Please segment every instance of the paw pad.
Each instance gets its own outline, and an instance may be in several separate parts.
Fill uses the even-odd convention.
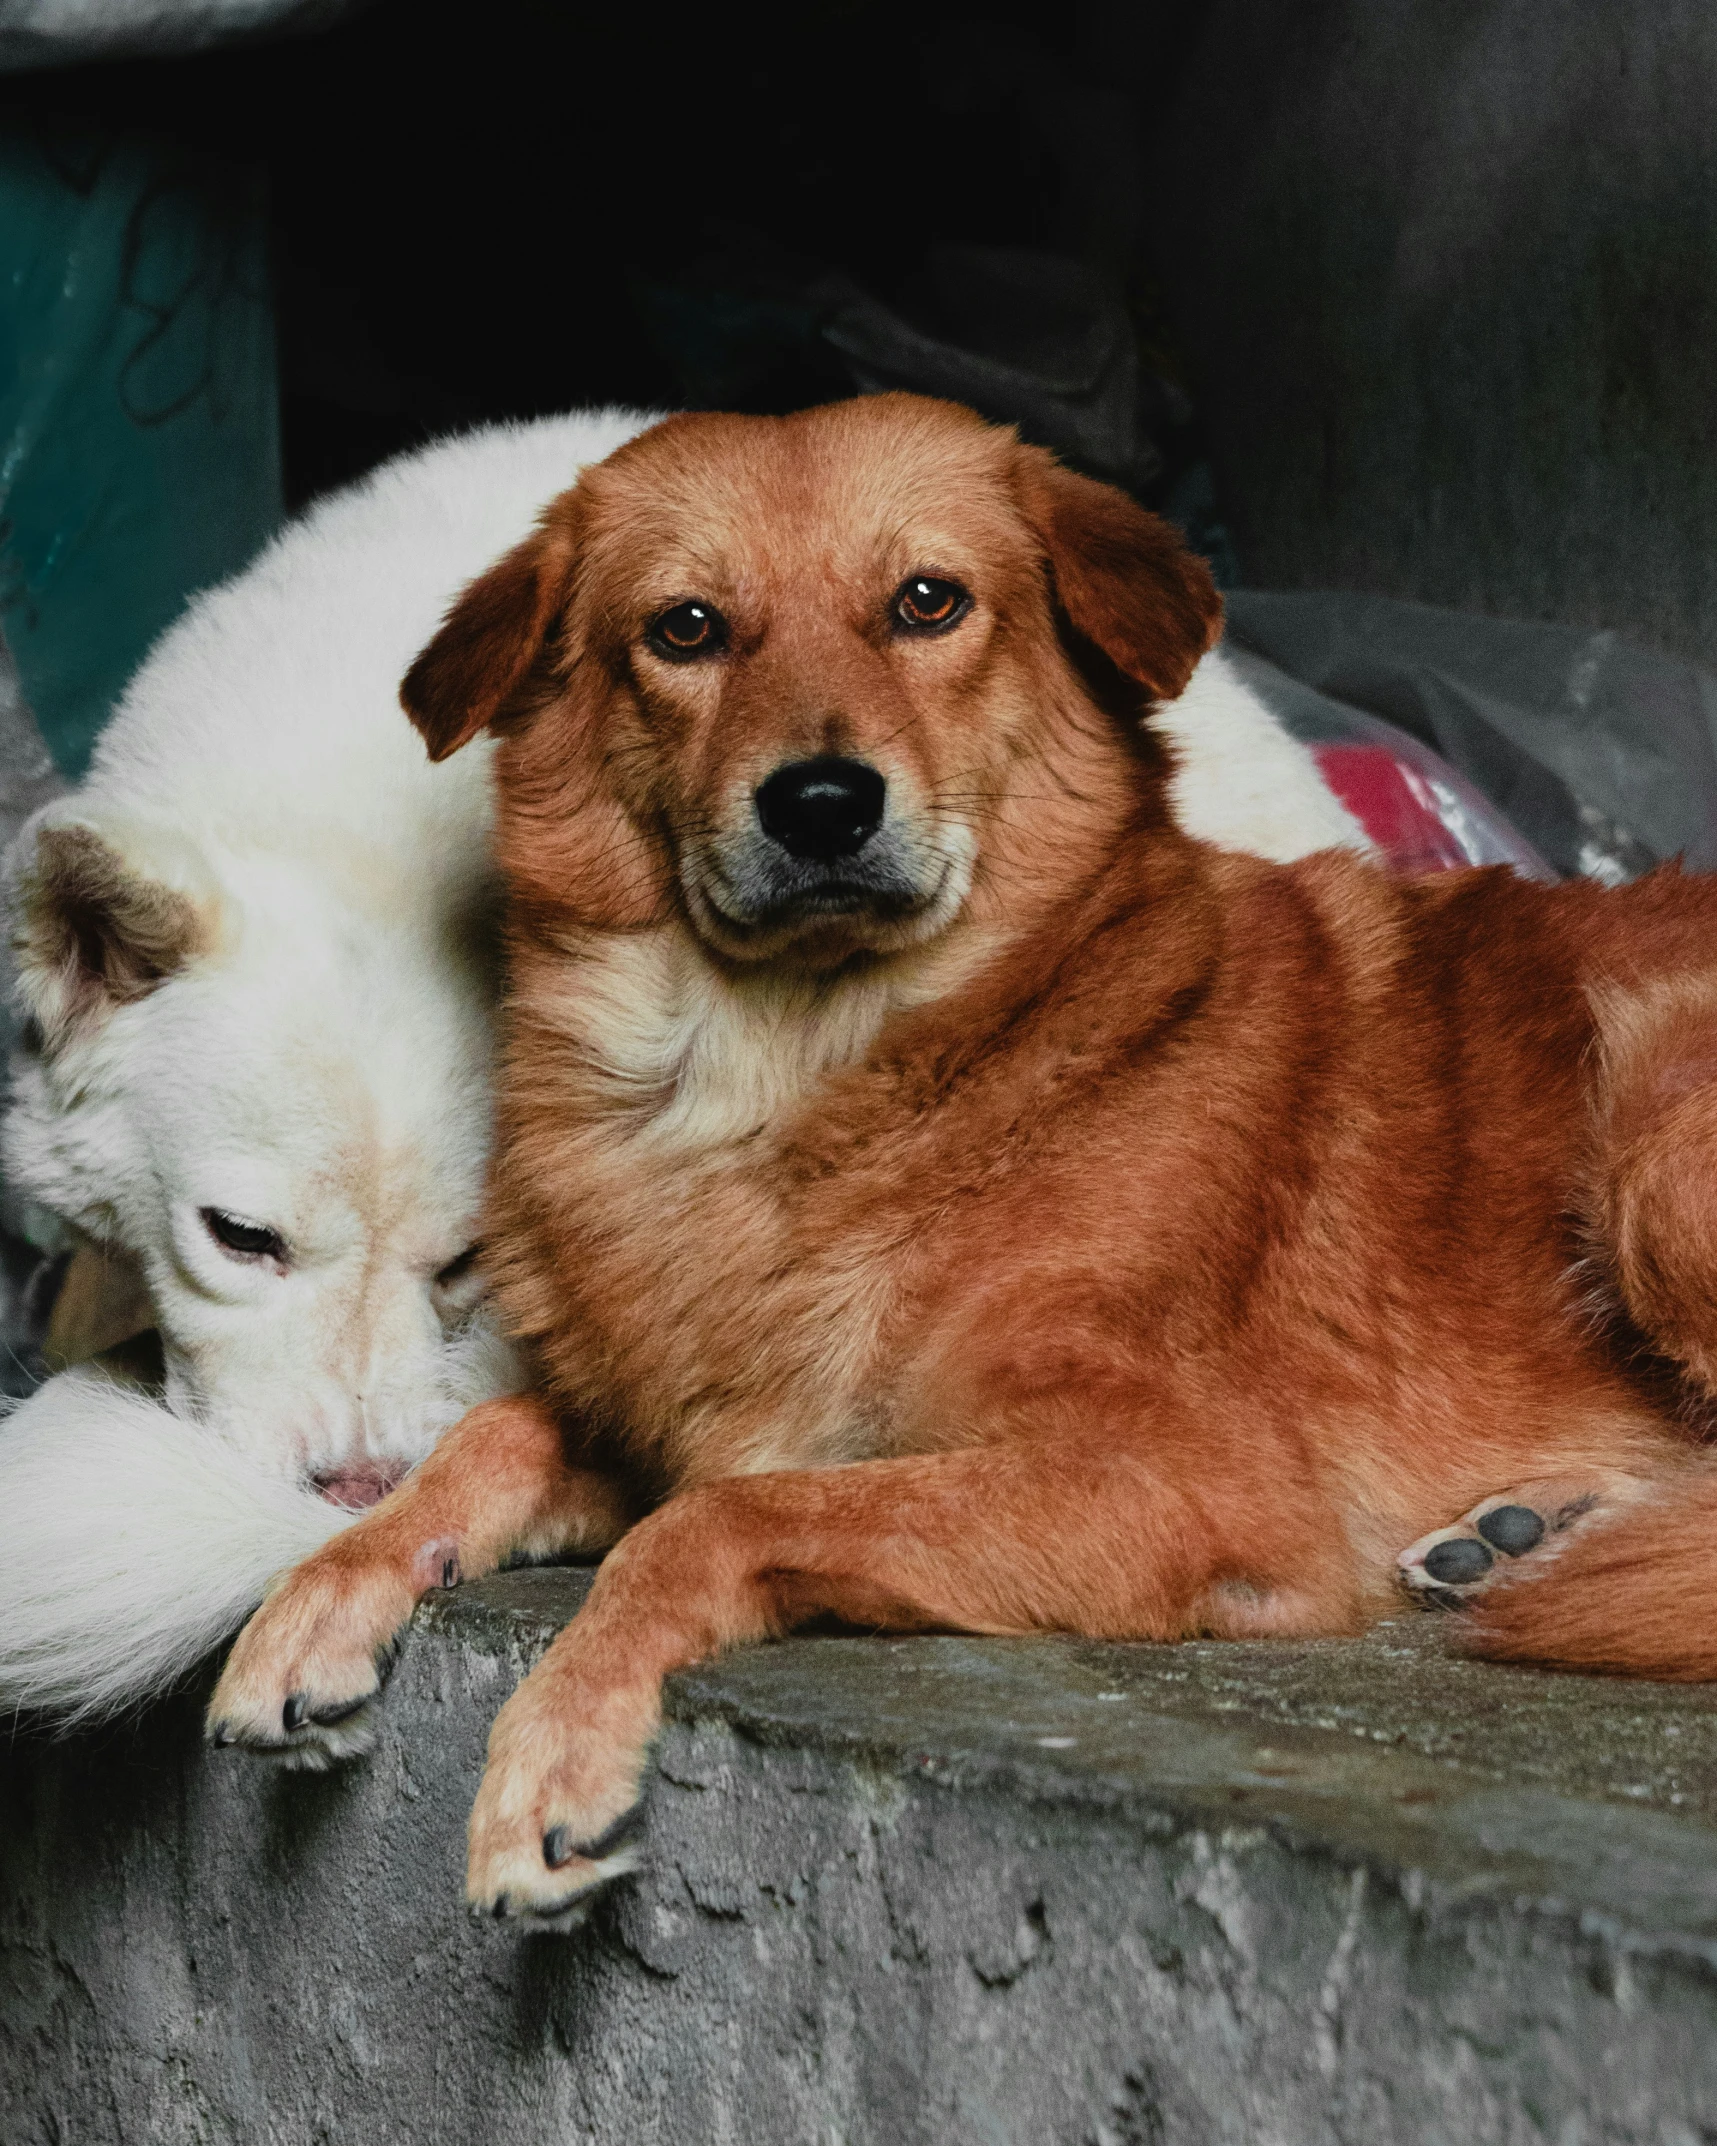
[[[1546,1532],[1544,1520],[1536,1511],[1524,1505],[1505,1504],[1483,1514],[1475,1523],[1477,1533],[1491,1546],[1512,1558],[1525,1554],[1538,1546]]]
[[[1513,1561],[1525,1558],[1566,1532],[1600,1505],[1600,1496],[1584,1485],[1548,1482],[1483,1501],[1452,1526],[1432,1531],[1401,1553],[1397,1561],[1399,1580],[1422,1606],[1429,1609],[1459,1609],[1510,1568]]]
[[[1455,1538],[1436,1543],[1423,1557],[1423,1569],[1430,1578],[1444,1586],[1457,1586],[1471,1583],[1490,1570],[1493,1563],[1492,1553],[1483,1542],[1473,1538]]]

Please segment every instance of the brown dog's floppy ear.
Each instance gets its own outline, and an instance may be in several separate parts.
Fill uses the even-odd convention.
[[[1177,530],[1117,489],[1066,469],[1041,449],[1019,449],[1018,480],[1023,509],[1047,556],[1058,604],[1073,630],[1158,702],[1177,699],[1220,630],[1222,604],[1206,562],[1188,549]]]
[[[401,704],[425,740],[432,762],[445,759],[479,733],[513,714],[526,696],[550,636],[571,592],[576,553],[570,498],[557,501],[534,533],[468,586],[449,611],[438,633],[412,664],[400,688]]]

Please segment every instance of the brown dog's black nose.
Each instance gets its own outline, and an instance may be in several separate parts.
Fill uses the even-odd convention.
[[[883,822],[887,784],[881,773],[866,764],[833,755],[779,767],[758,789],[754,799],[763,831],[795,859],[831,861],[856,855]]]

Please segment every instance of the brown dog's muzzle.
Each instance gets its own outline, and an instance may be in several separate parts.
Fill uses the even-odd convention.
[[[915,831],[917,816],[882,771],[865,759],[826,754],[784,763],[773,770],[738,805],[728,830],[699,845],[682,862],[701,923],[729,951],[765,956],[812,938],[837,940],[848,950],[895,943],[900,927],[933,906],[947,881],[949,861]]]

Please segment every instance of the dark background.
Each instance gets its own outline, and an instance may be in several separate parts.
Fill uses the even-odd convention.
[[[289,504],[451,424],[606,400],[781,408],[843,390],[803,351],[713,372],[663,325],[660,290],[720,281],[722,249],[770,247],[848,269],[884,296],[904,290],[930,244],[979,241],[1059,247],[1117,270],[1150,361],[1188,386],[1199,421],[1183,452],[1208,451],[1245,578],[1261,586],[1358,588],[1506,615],[1606,626],[1717,666],[1717,13],[1706,0],[1194,0],[996,7],[970,17],[826,1],[795,16],[591,9],[543,0],[385,0],[327,35],[208,56],[15,78],[5,91],[15,125],[64,114],[162,130],[185,156],[263,170],[271,203]]]
[[[651,292],[718,279],[733,248],[844,268],[883,296],[895,295],[935,243],[1033,244],[1085,255],[1119,269],[1147,327],[1161,332],[1159,295],[1139,242],[1144,194],[1141,117],[1175,74],[1196,12],[1175,5],[1083,10],[1018,4],[969,19],[827,0],[792,22],[504,0],[475,9],[429,0],[386,0],[329,34],[184,59],[87,68],[21,79],[7,92],[12,122],[148,125],[190,157],[266,169],[270,199],[289,505],[447,426],[592,402],[673,405],[701,399],[693,352],[663,347],[675,334]],[[836,371],[791,355],[718,380],[724,403],[770,411],[850,391]],[[1131,95],[1095,87],[1117,39],[1126,47]]]

